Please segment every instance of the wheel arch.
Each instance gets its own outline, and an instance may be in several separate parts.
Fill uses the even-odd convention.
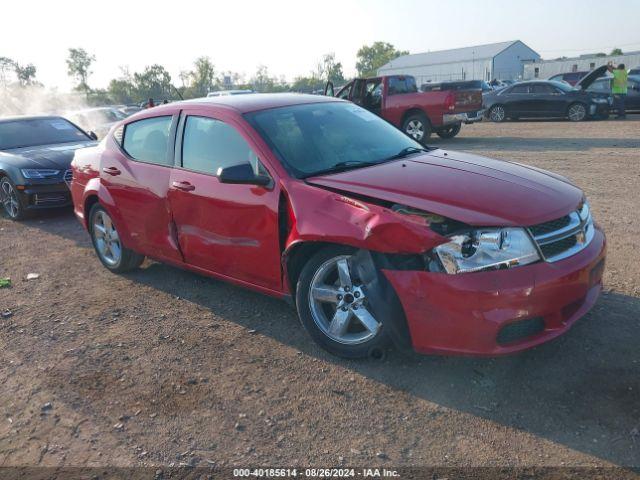
[[[417,107],[414,106],[405,111],[401,119],[401,127],[403,127],[405,122],[411,115],[418,114],[424,115],[429,123],[429,126],[432,126],[432,122],[429,116],[425,110],[424,112],[424,109]]]

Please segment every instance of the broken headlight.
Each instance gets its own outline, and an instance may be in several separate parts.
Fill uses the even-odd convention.
[[[497,229],[480,229],[464,234],[460,234],[449,237],[451,241],[435,248],[434,251],[446,272],[450,274],[456,274],[506,268],[533,263],[540,259],[538,252],[527,232],[521,228],[499,228]]]

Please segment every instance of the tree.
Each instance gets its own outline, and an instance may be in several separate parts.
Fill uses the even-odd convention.
[[[623,51],[619,48],[615,48],[611,51],[610,55],[613,56],[618,56],[623,55]]]
[[[87,51],[81,48],[69,48],[69,54],[66,61],[68,69],[68,75],[75,78],[78,83],[76,89],[88,93],[89,87],[87,82],[88,78],[91,73],[90,68],[95,59],[95,55],[90,55]]]
[[[377,75],[377,69],[396,58],[408,54],[408,51],[398,51],[391,43],[377,41],[370,46],[365,45],[358,50],[356,67],[359,76],[366,77]]]
[[[22,66],[15,61],[14,70],[19,83],[22,86],[32,85],[37,82],[35,82],[36,68],[33,64],[29,64]]]
[[[109,98],[111,98],[114,103],[125,104],[143,100],[136,95],[136,90],[135,86],[131,80],[127,78],[120,78],[118,79],[112,79],[109,83],[107,90]]]
[[[341,62],[335,62],[335,53],[333,53],[323,55],[322,64],[322,80],[327,81],[331,81],[333,84],[338,85],[345,83],[345,79],[344,76]]]
[[[16,62],[12,59],[7,57],[0,57],[0,85],[6,86],[8,82],[8,74],[11,72],[15,72],[15,66]]]
[[[135,88],[135,92],[139,99],[153,98],[156,100],[167,99],[172,96],[172,90],[171,77],[168,71],[161,65],[156,64],[146,67],[142,73],[133,73],[133,81]]]
[[[208,92],[214,89],[214,88],[218,84],[214,66],[209,57],[199,57],[194,63],[195,68],[191,75],[192,79],[192,86],[199,95],[197,96],[206,96]]]

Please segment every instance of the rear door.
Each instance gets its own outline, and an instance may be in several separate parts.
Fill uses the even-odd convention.
[[[532,115],[543,117],[547,117],[564,116],[565,110],[565,105],[564,96],[560,90],[546,83],[535,83],[530,86],[531,97],[532,99],[529,108]]]
[[[183,110],[177,135],[176,150],[176,165],[171,175],[169,198],[180,246],[186,262],[211,272],[272,290],[281,290],[280,251],[278,229],[278,208],[279,192],[274,183],[267,187],[251,185],[221,183],[217,176],[218,169],[248,162],[256,173],[265,173],[274,178],[261,161],[262,153],[251,136],[249,128],[240,117],[221,110],[212,114],[212,108],[190,107]]]
[[[172,230],[172,224],[167,202],[167,194],[173,161],[173,144],[178,115],[169,113],[133,121],[116,130],[115,140],[121,149],[106,149],[101,162],[101,181],[113,199],[115,208],[127,234],[129,247],[141,253],[156,258],[180,262],[181,258]]]

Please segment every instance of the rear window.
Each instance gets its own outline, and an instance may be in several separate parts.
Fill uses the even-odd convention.
[[[168,158],[169,134],[172,121],[172,116],[160,116],[141,120],[130,123],[125,126],[124,135],[124,139],[122,144],[123,148],[128,155],[135,160],[147,163],[151,163],[161,165],[170,165],[174,162]]]
[[[4,150],[17,148],[91,140],[86,134],[64,118],[57,117],[55,118],[23,119],[12,121],[0,122],[0,150]]]
[[[417,92],[417,87],[416,82],[414,77],[408,76],[393,76],[389,77],[389,81],[388,94],[392,95],[409,93],[413,93]]]

